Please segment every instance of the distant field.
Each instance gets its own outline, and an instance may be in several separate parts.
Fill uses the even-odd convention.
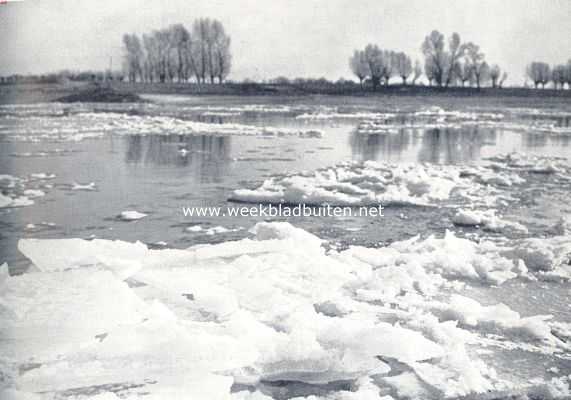
[[[484,88],[480,89],[455,87],[445,88],[422,86],[408,86],[398,85],[384,86],[374,91],[370,88],[362,89],[356,84],[351,83],[339,84],[312,84],[308,85],[286,84],[234,83],[200,85],[193,83],[123,83],[117,82],[98,84],[79,82],[66,82],[68,83],[33,84],[29,83],[17,84],[0,84],[0,104],[23,103],[37,103],[54,101],[62,97],[80,93],[101,86],[109,87],[120,92],[139,94],[217,95],[242,96],[292,96],[315,95],[350,96],[425,96],[448,97],[482,97],[487,98],[494,97],[539,98],[544,99],[548,98],[571,99],[571,90],[536,89],[522,88]]]

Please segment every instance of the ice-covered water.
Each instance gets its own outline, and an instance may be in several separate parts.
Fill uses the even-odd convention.
[[[66,397],[114,392],[122,396],[147,391],[150,396],[206,398],[285,398],[314,395],[329,398],[441,398],[491,391],[506,395],[525,390],[538,395],[565,395],[571,368],[570,340],[571,213],[571,105],[555,100],[542,104],[516,99],[462,100],[411,98],[229,98],[152,96],[148,104],[49,104],[0,106],[0,263],[6,261],[12,274],[28,273],[2,282],[0,317],[4,321],[0,346],[11,349],[0,360],[1,385]],[[385,205],[384,217],[333,217],[287,218],[299,231],[285,225],[257,225],[263,217],[184,217],[181,207],[200,206],[238,207],[258,202],[277,204]],[[17,241],[21,239],[90,239],[73,241]],[[109,296],[124,307],[110,312]],[[132,244],[92,239],[118,239]]]

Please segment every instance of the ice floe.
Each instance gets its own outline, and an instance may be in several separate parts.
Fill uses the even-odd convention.
[[[527,238],[514,241],[510,249],[504,252],[504,255],[516,259],[522,259],[529,270],[544,272],[544,273],[557,271],[563,274],[563,276],[571,277],[571,240],[569,236],[555,236],[547,238]]]
[[[525,233],[529,230],[522,224],[505,220],[501,218],[496,214],[496,210],[485,210],[487,211],[461,209],[452,217],[452,221],[455,225],[462,226],[481,226],[483,229],[497,232],[506,229],[511,229]]]
[[[35,198],[44,197],[46,194],[46,189],[50,189],[52,185],[48,185],[46,181],[55,178],[55,174],[41,173],[33,173],[26,177],[18,177],[5,174],[0,176],[0,208],[23,207],[33,205]]]
[[[268,179],[257,189],[236,189],[231,196],[231,200],[246,202],[321,205],[327,204],[344,206],[405,204],[416,205],[429,205],[439,200],[446,200],[454,188],[462,183],[458,171],[434,166],[412,165],[396,165],[372,162],[360,163],[342,163],[330,168],[319,169],[312,173],[303,173]]]
[[[211,123],[194,121],[175,117],[156,115],[131,115],[124,113],[100,112],[82,112],[69,116],[26,121],[26,124],[16,124],[10,127],[0,129],[0,134],[5,135],[9,140],[34,142],[49,141],[77,141],[102,137],[109,134],[122,135],[206,135],[228,136],[232,135],[277,136],[295,136],[303,138],[318,138],[323,136],[323,131],[309,128],[283,128],[268,126],[261,126],[232,123]]]
[[[321,239],[288,223],[257,223],[250,238],[216,244],[194,246],[184,250],[167,249],[151,250],[145,244],[103,240],[60,239],[56,240],[21,239],[18,247],[39,271],[6,278],[0,282],[0,331],[11,343],[2,356],[8,383],[6,390],[62,395],[72,390],[113,398],[109,384],[125,382],[119,394],[125,398],[144,391],[145,398],[248,399],[272,398],[259,390],[266,385],[298,384],[315,387],[341,381],[352,382],[351,389],[331,392],[322,398],[339,399],[424,397],[443,398],[515,388],[467,348],[478,341],[470,330],[494,326],[509,336],[519,332],[533,342],[553,344],[562,352],[566,347],[551,331],[548,318],[540,316],[523,317],[503,305],[486,306],[454,293],[466,284],[497,284],[520,275],[515,256],[491,242],[474,242],[449,233],[444,237],[415,238],[377,249],[354,246],[341,252],[325,250]],[[563,394],[569,385],[564,378],[557,383],[537,382],[532,390],[554,386]],[[230,390],[237,385],[245,390]]]
[[[186,228],[185,231],[190,232],[203,233],[207,235],[212,235],[228,233],[232,232],[236,232],[244,229],[240,227],[234,228],[229,228],[222,226],[217,226],[206,228],[201,227],[203,226],[197,225],[193,225]]]
[[[135,210],[126,210],[128,211],[123,211],[119,214],[118,218],[124,221],[133,221],[141,219],[147,216],[148,216],[148,214],[142,213]]]
[[[91,182],[87,184],[83,184],[75,182],[71,185],[71,190],[78,191],[93,191],[97,190],[95,182]]]

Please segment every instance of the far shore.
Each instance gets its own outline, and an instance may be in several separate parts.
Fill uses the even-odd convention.
[[[292,83],[283,84],[267,83],[234,83],[214,84],[178,83],[128,83],[116,82],[103,82],[29,83],[0,84],[0,104],[16,104],[50,102],[59,101],[64,98],[76,98],[80,101],[107,101],[104,95],[90,100],[90,93],[106,91],[112,94],[110,102],[121,102],[133,101],[139,95],[159,94],[166,95],[211,96],[310,96],[314,95],[362,97],[405,96],[495,98],[501,97],[539,99],[551,98],[566,101],[571,98],[571,90],[538,89],[518,87],[495,88],[453,87],[446,88],[426,86],[398,85],[381,86],[374,91],[370,86],[363,89],[357,84],[350,82],[339,84],[316,84],[300,85]]]

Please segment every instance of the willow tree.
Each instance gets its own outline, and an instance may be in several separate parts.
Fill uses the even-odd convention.
[[[359,83],[362,90],[363,86],[363,82],[368,76],[370,71],[368,62],[367,61],[366,56],[364,51],[355,50],[353,54],[349,60],[349,65],[352,72],[359,80]]]
[[[402,80],[403,85],[407,85],[407,80],[413,71],[411,58],[403,52],[399,52],[394,55],[393,61],[395,69],[397,74]]]
[[[125,35],[123,39],[126,55],[125,62],[129,80],[134,81],[139,76],[141,80],[149,82],[157,81],[162,82],[188,82],[194,75],[197,83],[212,82],[223,82],[230,73],[232,58],[230,48],[231,40],[220,21],[205,18],[201,18],[193,23],[191,31],[181,24],[175,24],[163,29],[155,30],[149,33],[143,34],[142,44],[136,35]]]

